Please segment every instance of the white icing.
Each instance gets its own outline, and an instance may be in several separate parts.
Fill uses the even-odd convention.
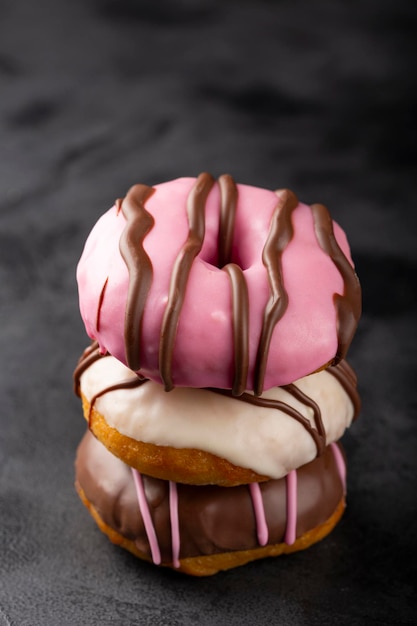
[[[165,392],[162,385],[149,381],[139,387],[108,392],[96,400],[95,407],[109,425],[125,436],[147,443],[178,448],[194,448],[210,452],[239,466],[251,469],[260,474],[277,479],[315,458],[317,453],[315,442],[304,426],[280,410],[260,407],[204,389],[188,388],[176,388],[169,392]],[[353,420],[354,408],[348,395],[334,376],[324,370],[298,380],[295,385],[318,404],[326,434],[327,445],[339,439]],[[93,363],[81,376],[80,383],[81,391],[88,401],[105,388],[136,377],[134,373],[113,357],[109,356]],[[296,409],[314,425],[313,410],[297,400],[282,388],[277,387],[263,393],[263,397],[283,401]]]

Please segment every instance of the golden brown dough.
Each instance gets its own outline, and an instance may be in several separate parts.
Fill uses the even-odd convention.
[[[223,486],[233,486],[268,480],[268,477],[260,475],[250,469],[239,467],[222,458],[205,451],[194,449],[179,449],[168,446],[160,446],[135,440],[122,434],[108,424],[103,416],[95,408],[91,408],[87,399],[82,395],[83,412],[91,430],[98,440],[102,442],[108,450],[128,465],[147,475],[166,480],[194,485],[217,484]]]

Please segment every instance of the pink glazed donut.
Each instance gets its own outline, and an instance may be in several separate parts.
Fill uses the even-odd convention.
[[[344,232],[330,217],[325,206],[300,204],[292,192],[286,190],[272,191],[235,183],[231,176],[223,175],[216,181],[210,174],[204,173],[197,178],[182,178],[150,187],[138,184],[101,217],[91,231],[77,268],[80,309],[88,336],[99,343],[101,352],[112,354],[140,376],[163,384],[167,392],[176,386],[231,389],[235,396],[249,389],[257,395],[274,386],[282,386],[344,358],[361,314],[361,291]]]

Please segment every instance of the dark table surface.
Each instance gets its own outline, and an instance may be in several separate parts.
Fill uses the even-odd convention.
[[[417,516],[417,341],[415,332],[417,304],[416,92],[417,6],[414,1],[344,2],[337,0],[240,1],[40,0],[0,0],[0,549],[0,626],[130,625],[385,624],[417,624],[416,580]],[[349,355],[358,374],[363,403],[361,416],[343,439],[348,457],[348,508],[341,522],[326,540],[302,553],[256,563],[206,579],[195,579],[144,564],[113,545],[100,533],[79,500],[73,487],[75,450],[85,428],[78,399],[73,395],[71,375],[77,358],[88,342],[79,314],[74,270],[85,239],[95,220],[136,181],[151,184],[207,170],[216,176],[228,171],[240,182],[272,188],[291,187],[303,201],[325,203],[348,233],[363,289],[363,316]]]

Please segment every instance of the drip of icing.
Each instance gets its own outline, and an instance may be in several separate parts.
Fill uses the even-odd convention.
[[[236,184],[230,175],[223,175],[219,177],[218,182],[220,189],[221,198],[220,219],[218,242],[218,265],[221,269],[228,263],[231,257],[234,229],[238,193]]]
[[[296,470],[292,470],[286,475],[287,497],[287,523],[284,542],[291,546],[295,542],[296,538],[297,514],[297,474]]]
[[[317,204],[311,205],[317,239],[322,249],[329,255],[343,278],[344,286],[344,295],[334,294],[334,301],[338,318],[337,333],[338,331],[338,347],[334,362],[338,362],[344,358],[358,323],[361,313],[361,308],[360,285],[358,279],[354,270],[345,256],[335,238],[332,220],[328,211],[323,205]]]
[[[346,494],[346,465],[344,460],[343,455],[338,445],[334,442],[330,444],[330,446],[333,453],[336,464],[338,471],[343,487],[344,494]]]
[[[194,260],[202,248],[205,232],[205,205],[208,194],[214,184],[214,180],[211,175],[203,173],[198,178],[188,198],[187,210],[189,223],[189,231],[187,239],[176,259],[172,270],[168,300],[164,314],[160,336],[159,357],[161,378],[167,391],[171,390],[174,386],[172,379],[172,360],[176,333],[187,286],[188,278]]]
[[[268,527],[266,522],[264,505],[261,491],[259,483],[249,483],[249,489],[252,501],[255,517],[258,541],[259,545],[264,546],[267,544],[269,534]]]
[[[353,421],[358,417],[361,407],[361,402],[359,394],[357,390],[357,378],[355,373],[351,366],[344,360],[343,360],[335,366],[331,366],[326,370],[336,378],[347,394],[352,402],[354,409]]]
[[[234,374],[232,392],[234,396],[240,395],[246,390],[249,365],[249,301],[247,284],[243,271],[239,265],[230,262],[231,258],[238,194],[236,183],[230,175],[222,175],[218,180],[220,191],[220,219],[218,237],[218,266],[228,274],[231,286],[232,302],[232,315],[234,350]]]
[[[282,387],[296,399],[312,409],[314,422],[316,429],[312,428],[309,421],[307,420],[303,423],[315,442],[318,456],[322,454],[326,446],[326,434],[321,415],[321,411],[317,403],[300,390],[295,384],[289,384],[289,385]]]
[[[126,380],[106,388],[102,390],[96,394],[91,398],[90,403],[88,417],[88,423],[91,427],[91,418],[94,406],[98,398],[110,392],[119,390],[135,388],[147,382],[146,379],[142,379],[138,377],[136,378]]]
[[[132,467],[131,469],[136,491],[139,508],[141,513],[151,552],[153,563],[157,565],[161,563],[161,555],[155,528],[152,521],[141,474]],[[297,517],[297,470],[291,470],[285,478],[287,499],[286,504],[287,518],[285,535],[284,540],[287,545],[292,545],[296,539]],[[180,546],[179,517],[177,484],[169,480],[169,504],[171,531],[172,555],[172,563],[175,568],[181,567],[179,558]],[[268,542],[269,534],[262,494],[259,483],[252,483],[248,485],[254,513],[258,545],[265,546]],[[345,492],[346,488],[345,473],[345,466],[342,454],[337,444],[333,442],[331,446],[337,467]]]
[[[177,486],[175,482],[169,480],[169,503],[170,513],[171,531],[172,553],[172,561],[175,568],[179,568],[180,564],[179,558],[180,548],[179,516],[178,509],[178,497]]]
[[[153,563],[157,565],[161,564],[161,556],[158,542],[154,526],[152,521],[148,504],[144,488],[141,474],[133,468],[131,468],[137,496],[140,511],[144,524],[151,552]]]
[[[282,255],[286,247],[293,236],[293,229],[290,216],[299,203],[296,197],[291,191],[284,191],[280,197],[277,206],[272,216],[270,230],[262,254],[262,261],[267,270],[271,293],[265,308],[261,336],[259,341],[255,367],[255,374],[254,389],[255,395],[261,395],[263,390],[265,372],[273,330],[284,314],[288,304],[288,295],[283,283],[281,260]]]
[[[154,218],[145,208],[144,203],[154,193],[154,189],[145,185],[135,185],[122,202],[118,201],[117,210],[121,209],[127,222],[126,226],[120,238],[119,245],[120,252],[129,270],[129,285],[125,315],[125,351],[127,364],[133,371],[140,370],[141,330],[143,313],[152,280],[153,270],[151,261],[143,247],[144,238],[154,225]]]
[[[98,360],[104,356],[99,349],[98,344],[95,340],[89,347],[85,349],[76,366],[73,373],[73,385],[74,393],[78,396],[80,396],[80,379],[83,372],[87,370],[94,362]]]
[[[232,392],[232,396],[240,396],[246,388],[249,364],[249,301],[246,281],[243,272],[239,266],[233,263],[229,263],[222,268],[228,275],[230,279],[232,294],[232,314],[234,349],[234,378]]]

